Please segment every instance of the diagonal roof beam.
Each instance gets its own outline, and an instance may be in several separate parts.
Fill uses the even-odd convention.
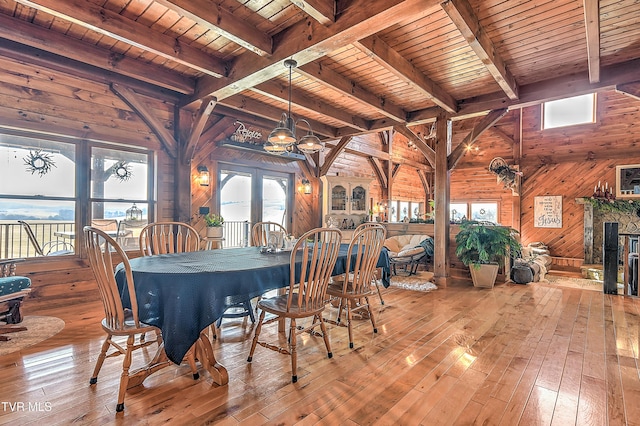
[[[480,24],[471,6],[467,0],[447,0],[440,5],[444,10],[464,37],[466,41],[489,71],[505,93],[511,99],[518,99],[518,87],[514,77],[508,70],[503,60],[497,51],[490,38]]]
[[[303,10],[307,14],[320,23],[324,25],[328,25],[335,21],[336,7],[336,0],[290,0],[291,3]]]
[[[336,146],[332,148],[330,152],[326,155],[323,163],[320,168],[319,176],[325,176],[333,163],[340,154],[346,147],[350,141],[351,141],[352,137],[343,137]]]
[[[301,66],[320,58],[339,48],[380,31],[401,21],[428,15],[433,7],[439,4],[439,0],[384,0],[372,2],[368,0],[353,0],[345,13],[331,25],[325,26],[309,18],[299,22],[274,36],[274,51],[270,58],[257,57],[249,52],[240,55],[234,62],[227,78],[216,79],[202,78],[198,81],[195,95],[186,101],[184,105],[189,105],[209,95],[215,96],[219,101],[283,74],[283,61],[288,58],[294,59]]]
[[[107,9],[102,8],[91,2],[83,0],[16,0],[21,4],[52,15],[55,17],[72,23],[160,56],[169,60],[199,71],[212,77],[221,77],[227,72],[224,62],[198,49],[185,44],[172,37],[155,31],[144,25],[126,18]]]
[[[374,60],[389,71],[407,83],[416,90],[422,93],[429,99],[449,113],[453,113],[457,112],[457,104],[455,99],[438,85],[426,76],[412,64],[376,35],[354,42],[355,46],[364,51]]]
[[[624,94],[628,96],[637,100],[640,100],[640,84],[629,83],[625,84],[616,85],[615,88],[616,92]]]
[[[456,147],[448,156],[447,163],[448,170],[453,170],[458,162],[473,145],[479,136],[501,119],[508,111],[506,108],[492,111],[479,122]]]
[[[393,127],[395,131],[401,134],[409,140],[413,142],[416,146],[423,154],[433,169],[435,167],[435,151],[423,140],[419,137],[410,129],[406,125],[402,124],[399,124]]]
[[[597,83],[600,79],[600,21],[599,0],[584,0],[584,13],[587,48],[589,79],[591,83]]]
[[[311,62],[296,69],[298,73],[316,81],[337,91],[348,97],[376,110],[380,113],[396,121],[405,122],[407,114],[403,109],[384,98],[372,93],[358,84],[357,82],[344,78],[343,76],[318,62]]]
[[[197,24],[214,32],[261,56],[265,56],[272,53],[272,38],[267,34],[259,30],[253,25],[249,25],[244,21],[237,18],[223,8],[209,0],[154,0],[155,2],[175,11],[197,23]]]

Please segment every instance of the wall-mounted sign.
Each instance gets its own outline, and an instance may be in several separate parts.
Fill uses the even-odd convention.
[[[262,133],[258,131],[248,129],[244,124],[239,121],[235,121],[234,125],[238,126],[235,132],[231,136],[231,140],[238,142],[249,142],[252,140],[262,140]]]
[[[534,227],[547,228],[562,228],[562,196],[536,196],[534,202]]]

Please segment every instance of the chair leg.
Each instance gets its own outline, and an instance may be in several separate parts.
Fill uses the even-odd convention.
[[[125,355],[123,362],[123,369],[121,377],[118,395],[118,399],[116,408],[116,412],[120,412],[124,410],[124,401],[128,383],[129,379],[129,369],[131,365],[132,359],[132,354],[135,335],[129,335],[127,339],[127,343]]]
[[[367,305],[367,309],[369,313],[369,317],[371,321],[373,328],[373,332],[376,333],[378,332],[375,321],[372,309],[371,308],[368,297],[365,296],[365,300]]]
[[[297,383],[297,339],[296,326],[296,322],[295,318],[290,318],[290,348],[292,367],[292,383]]]
[[[255,323],[255,317],[253,311],[253,310],[250,299],[244,302],[244,303],[245,310],[247,311],[250,317],[252,323]]]
[[[190,367],[194,380],[197,380],[199,377],[199,373],[196,365],[195,346],[194,344],[189,350],[185,356]]]
[[[322,313],[317,314],[319,320],[322,333],[325,344],[327,350],[327,354],[328,358],[332,358],[332,353],[328,336],[326,325],[322,315]]]
[[[374,279],[375,286],[377,290],[378,295],[380,300],[381,305],[384,305],[384,301],[381,292],[378,280],[376,279]]]
[[[100,370],[106,357],[106,353],[110,345],[110,341],[113,335],[108,334],[105,340],[102,345],[101,350],[96,363],[93,374],[90,380],[90,384],[94,384],[97,383],[97,378]]]
[[[266,312],[266,311],[262,310],[260,315],[257,327],[256,328],[249,355],[247,361],[251,362],[256,347],[263,323]]]
[[[353,301],[345,299],[346,301],[347,319],[347,323],[349,342],[349,347],[351,350],[354,346],[353,342],[352,329],[352,317],[351,302]]]
[[[217,335],[216,324],[215,322],[211,324],[210,327],[212,335],[212,339],[217,339]]]

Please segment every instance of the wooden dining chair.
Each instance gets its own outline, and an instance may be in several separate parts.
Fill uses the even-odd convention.
[[[336,320],[325,319],[326,322],[341,326],[346,326],[348,330],[350,348],[354,347],[353,340],[352,323],[353,313],[367,310],[363,316],[368,316],[372,324],[374,333],[377,333],[374,315],[369,302],[369,296],[373,294],[372,283],[378,260],[382,249],[386,234],[384,227],[364,227],[354,234],[353,238],[348,247],[346,266],[347,273],[339,278],[334,278],[327,290],[328,295],[339,300],[338,314]],[[346,311],[346,325],[341,320],[342,310]]]
[[[365,222],[356,227],[354,234],[355,236],[360,230],[369,228],[373,227],[374,228],[379,228],[383,230],[385,234],[385,240],[386,238],[386,228],[382,224],[375,222]],[[378,277],[379,267],[374,270],[373,282],[375,285],[377,292],[381,305],[384,305],[384,302],[381,291],[380,286],[379,275]]]
[[[140,251],[143,256],[172,253],[189,252],[200,250],[201,237],[196,229],[185,223],[168,221],[170,222],[157,222],[146,225],[140,232],[139,241]]]
[[[138,306],[133,276],[129,260],[126,254],[116,241],[105,232],[94,227],[86,226],[82,229],[84,233],[84,242],[90,265],[97,283],[105,314],[101,324],[107,335],[103,343],[90,381],[91,385],[96,384],[98,375],[105,359],[109,357],[124,355],[116,408],[117,412],[123,411],[125,394],[128,387],[130,378],[136,374],[130,374],[129,369],[131,365],[133,352],[154,343],[162,344],[162,336],[159,328],[140,322],[138,315]],[[123,261],[127,283],[127,288],[119,289],[115,279],[114,262]],[[193,352],[187,356],[195,379],[197,377],[197,371]],[[125,310],[121,298],[121,292],[128,294],[131,307]],[[114,336],[127,336],[125,348],[113,340]],[[156,340],[146,341],[140,338],[148,332],[155,332]],[[107,356],[109,348],[116,350]]]
[[[269,233],[274,232],[281,232],[282,237],[286,236],[287,232],[285,228],[281,225],[277,223],[265,221],[266,222],[258,222],[253,225],[252,230],[252,246],[267,246],[269,242],[268,239]]]
[[[341,234],[339,230],[327,228],[317,228],[302,235],[295,244],[290,256],[290,282],[286,294],[260,300],[257,305],[261,311],[248,358],[248,362],[252,361],[254,352],[258,344],[264,347],[290,356],[292,368],[292,383],[297,382],[297,335],[304,332],[311,332],[316,326],[320,326],[327,351],[328,359],[332,357],[331,348],[322,314],[328,301],[326,292],[340,249]],[[284,348],[259,339],[262,326],[290,318],[290,326],[288,340],[288,347]],[[304,318],[314,318],[311,326],[298,328],[296,320]],[[301,265],[309,265],[296,268],[296,260],[301,260]],[[274,314],[272,318],[265,320],[266,313]]]

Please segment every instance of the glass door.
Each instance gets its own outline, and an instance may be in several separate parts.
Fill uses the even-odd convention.
[[[281,224],[286,230],[290,230],[292,218],[290,211],[293,198],[291,182],[292,178],[289,174],[231,165],[221,165],[219,179],[220,213],[225,220],[224,227],[225,242],[223,247],[232,247],[247,246],[251,244],[251,227],[256,223],[262,221],[269,221]]]

